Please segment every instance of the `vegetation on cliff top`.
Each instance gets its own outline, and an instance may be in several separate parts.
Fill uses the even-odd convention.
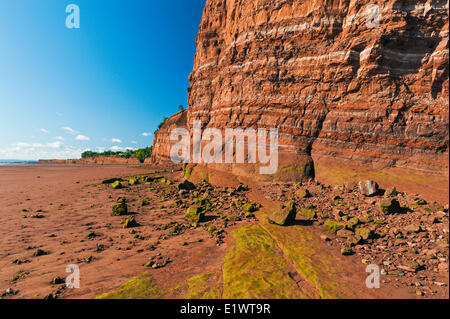
[[[137,159],[142,163],[144,162],[146,158],[150,157],[152,152],[152,146],[150,146],[145,148],[134,150],[128,150],[124,152],[118,151],[119,152],[109,151],[110,150],[103,152],[94,152],[89,150],[82,153],[81,157],[84,159],[87,158],[93,158],[102,156],[107,157],[112,157],[131,158],[133,157]]]

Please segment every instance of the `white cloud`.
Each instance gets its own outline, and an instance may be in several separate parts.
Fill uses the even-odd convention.
[[[147,137],[152,135],[152,133],[147,132],[143,132],[142,135],[143,136]]]
[[[122,143],[122,140],[120,139],[114,138],[113,137],[111,141],[114,143]]]
[[[60,140],[64,140],[64,138],[60,136],[56,136],[58,137],[55,137],[55,139]]]
[[[58,142],[46,143],[48,144],[36,143],[32,143],[18,142],[11,145],[20,148],[29,148],[33,149],[38,148],[59,148],[62,146],[62,142],[56,141]]]
[[[75,138],[75,140],[82,141],[90,141],[90,138],[87,136],[79,134],[79,136],[78,134]]]
[[[47,142],[46,147],[55,148],[60,148],[62,146],[62,142],[58,141],[56,142],[48,143]]]
[[[66,127],[68,126],[61,128],[69,133],[75,135],[73,134],[79,133],[70,127]]]
[[[49,131],[44,128],[42,128],[39,130],[43,133],[49,133]]]
[[[69,146],[58,148],[47,148],[41,147],[37,148],[33,147],[15,147],[0,149],[0,158],[7,159],[34,160],[43,159],[73,159],[80,158],[81,154],[84,150],[80,148],[76,148]],[[26,142],[21,144],[27,144]]]
[[[131,141],[132,144],[138,144],[138,142],[136,141]]]
[[[117,152],[121,151],[122,152],[129,150],[134,150],[134,148],[130,147],[121,147],[116,145],[111,147],[111,151]]]

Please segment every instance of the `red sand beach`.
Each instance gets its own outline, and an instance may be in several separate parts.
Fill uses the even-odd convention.
[[[147,174],[155,172],[156,168],[120,165],[25,165],[0,167],[0,244],[0,293],[10,288],[17,294],[9,294],[5,298],[43,298],[50,295],[60,298],[93,298],[103,293],[115,290],[131,278],[149,271],[156,285],[163,290],[171,290],[171,297],[186,297],[189,289],[186,283],[189,279],[200,274],[209,273],[219,275],[216,284],[220,284],[224,257],[234,244],[230,231],[239,227],[259,223],[256,218],[222,224],[221,218],[213,219],[205,226],[194,228],[185,227],[184,213],[186,208],[175,209],[171,198],[162,198],[169,186],[150,188],[143,183],[114,190],[109,184],[102,184],[103,179]],[[317,254],[336,259],[333,264],[344,270],[338,279],[361,298],[448,298],[448,273],[425,273],[426,280],[415,274],[404,276],[414,286],[414,280],[422,280],[426,287],[422,287],[423,295],[418,296],[416,287],[411,288],[406,281],[400,285],[396,280],[387,280],[381,289],[366,290],[364,283],[367,273],[359,255],[345,257],[340,254],[340,246],[334,241],[318,243]],[[134,215],[141,226],[130,230],[122,227],[122,217],[111,216],[111,209],[120,195],[128,198],[130,214]],[[244,196],[267,207],[271,205],[264,188],[275,194],[282,186],[253,184],[246,180],[251,190]],[[68,275],[65,270],[68,264],[79,264],[81,276],[79,289],[63,289],[64,285],[51,283],[56,278],[64,278]],[[183,174],[179,170],[163,172],[165,178],[178,182],[183,180]],[[308,281],[298,274],[293,276],[303,292],[309,286]],[[160,267],[145,267],[151,256],[162,262]],[[222,176],[223,184],[236,185],[237,180]],[[224,200],[223,212],[228,211],[232,205],[231,200]],[[293,228],[284,228],[280,232],[297,236]],[[322,228],[311,226],[312,233],[318,238]],[[46,254],[40,256],[33,256],[39,248]],[[218,227],[221,232],[211,232],[211,225]],[[139,205],[143,198],[149,201],[149,205]]]

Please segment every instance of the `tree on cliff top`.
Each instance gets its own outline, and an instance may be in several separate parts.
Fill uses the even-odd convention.
[[[94,152],[89,150],[82,153],[81,156],[83,158],[93,158],[101,156],[110,157],[114,157],[129,158],[133,157],[137,158],[142,164],[144,162],[146,158],[150,157],[152,152],[152,146],[150,146],[142,149],[132,150],[128,150],[125,152],[120,152],[107,151],[99,153],[100,152]]]

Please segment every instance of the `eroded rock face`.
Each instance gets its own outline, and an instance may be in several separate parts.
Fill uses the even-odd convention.
[[[448,174],[448,87],[448,1],[386,1],[382,3],[371,0],[351,1],[228,0],[207,0],[199,30],[194,67],[190,76],[189,105],[186,116],[187,127],[191,130],[194,120],[200,120],[204,128],[209,127],[224,128],[228,127],[279,128],[280,164],[300,166],[313,160],[320,167],[321,162],[332,161],[339,164],[378,167],[396,167]],[[168,127],[181,120],[178,113],[155,137],[154,160],[169,158]]]
[[[146,163],[151,162],[165,162],[170,161],[170,150],[172,146],[177,141],[170,141],[170,132],[177,128],[186,128],[187,124],[187,110],[185,110],[177,113],[169,118],[166,122],[155,134],[153,145],[152,155],[149,162],[147,158]]]

